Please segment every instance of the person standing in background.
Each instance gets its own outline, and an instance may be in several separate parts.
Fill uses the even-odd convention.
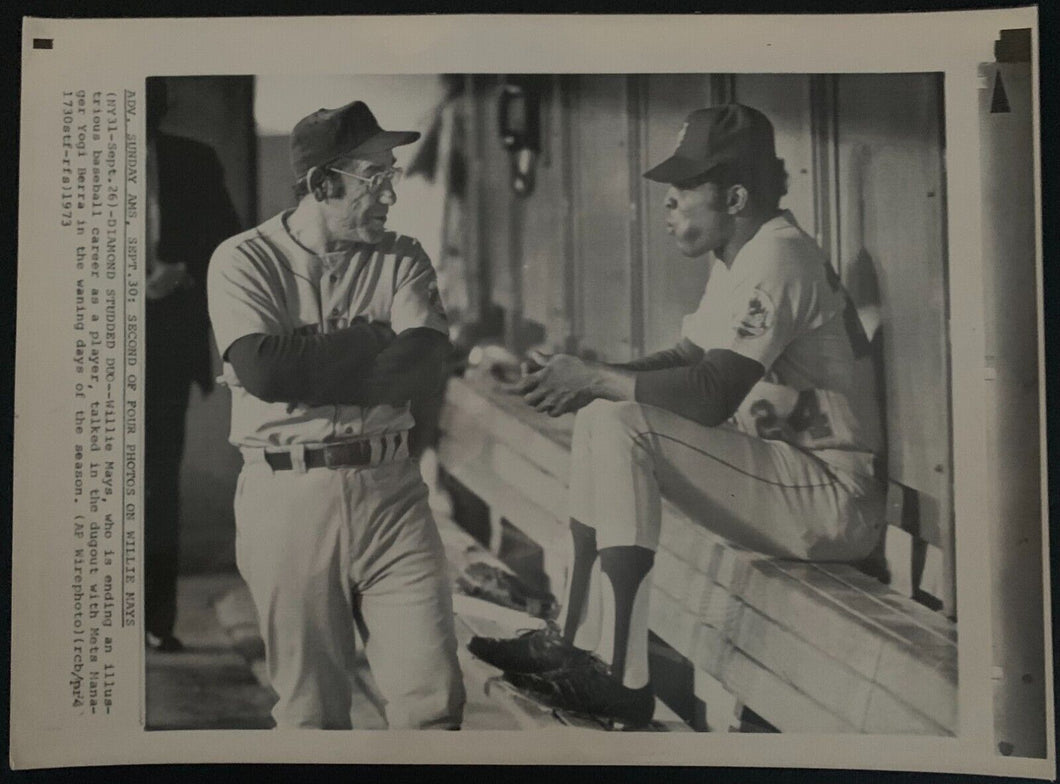
[[[173,632],[176,615],[176,585],[178,570],[180,500],[180,471],[185,439],[185,417],[193,382],[206,394],[213,388],[206,294],[206,271],[213,249],[242,227],[224,185],[224,173],[214,149],[200,142],[162,132],[159,127],[168,107],[168,93],[164,80],[152,80],[147,91],[147,144],[145,429],[145,636],[148,647],[171,653],[184,648]]]

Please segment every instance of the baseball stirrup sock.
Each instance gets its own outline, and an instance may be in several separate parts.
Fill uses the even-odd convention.
[[[563,632],[564,639],[569,642],[573,642],[581,619],[588,590],[592,568],[597,556],[596,530],[572,518],[569,525],[574,547],[574,558],[567,602],[567,609]]]
[[[611,662],[612,675],[621,682],[623,678],[634,603],[639,587],[652,568],[655,554],[653,550],[634,545],[602,548],[599,552],[602,572],[610,579],[614,597],[614,628],[613,651]]]

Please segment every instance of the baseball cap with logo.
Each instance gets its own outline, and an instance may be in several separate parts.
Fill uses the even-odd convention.
[[[693,111],[687,118],[679,134],[677,147],[673,155],[643,175],[646,179],[669,184],[678,183],[698,177],[723,164],[734,164],[753,167],[770,167],[776,159],[773,126],[767,117],[755,109],[739,104],[726,104]]]
[[[412,143],[420,138],[420,133],[415,131],[387,131],[382,129],[366,104],[361,101],[355,101],[336,109],[319,109],[298,122],[291,133],[291,164],[296,180],[301,179],[313,167],[321,166],[343,156],[375,153]]]

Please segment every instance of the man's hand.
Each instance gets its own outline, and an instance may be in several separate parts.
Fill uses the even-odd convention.
[[[169,296],[177,291],[189,288],[193,285],[193,278],[188,274],[185,262],[172,263],[156,260],[152,266],[152,270],[146,280],[145,295],[148,300],[157,300]]]
[[[594,363],[588,363],[574,356],[563,354],[557,354],[548,359],[540,370],[528,373],[514,388],[515,393],[523,395],[525,401],[538,411],[554,417],[580,409],[599,396],[597,389],[600,368]]]
[[[532,356],[533,363],[538,369],[524,373],[524,378],[511,389],[514,393],[521,394],[526,402],[538,411],[554,417],[579,410],[597,398],[614,401],[635,400],[635,372],[622,368],[597,362],[584,361],[572,355],[560,354],[550,356],[535,352]]]

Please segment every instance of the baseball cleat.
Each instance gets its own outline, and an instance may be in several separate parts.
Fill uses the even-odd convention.
[[[625,729],[643,728],[650,724],[655,709],[655,695],[650,683],[639,689],[626,688],[611,674],[603,663],[597,659],[589,662],[543,673],[524,673],[506,672],[505,679],[547,705],[556,709],[589,715],[621,725]]]
[[[584,663],[590,660],[591,654],[573,646],[564,639],[555,625],[550,624],[543,628],[528,630],[513,638],[504,639],[475,636],[467,643],[468,650],[479,659],[508,673],[540,673],[559,669],[579,662]]]

